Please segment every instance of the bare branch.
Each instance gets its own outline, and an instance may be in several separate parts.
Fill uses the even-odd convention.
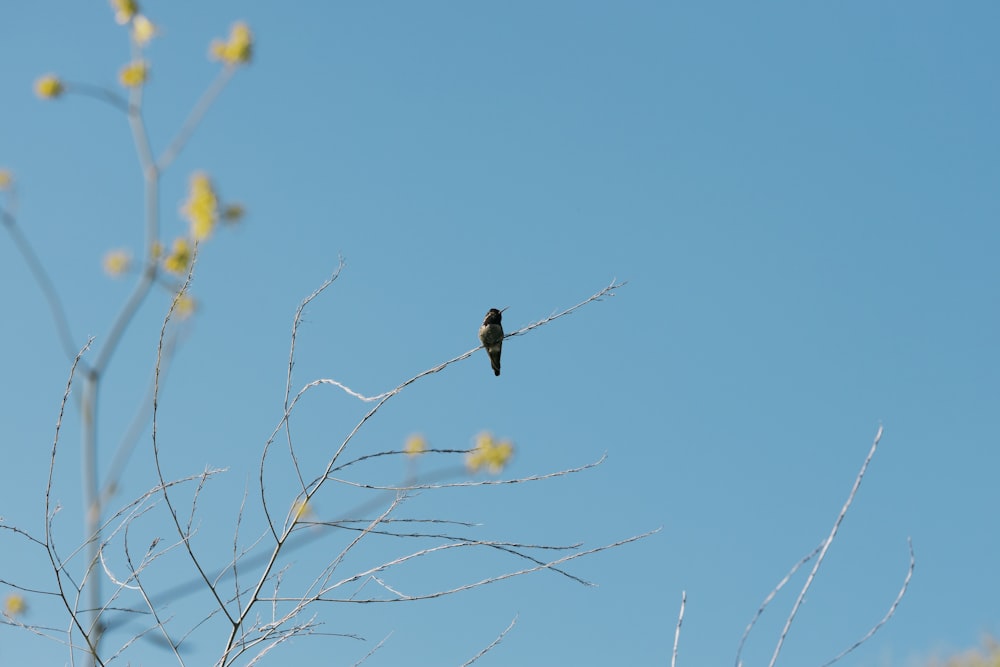
[[[151,377],[149,383],[146,394],[121,439],[109,465],[100,493],[102,504],[107,502],[116,491],[123,472],[136,446],[145,427],[149,422],[151,414],[155,378]],[[161,361],[160,381],[163,381],[175,355],[178,338],[176,334],[168,336],[165,342],[163,357]]]
[[[876,451],[883,432],[883,427],[880,425],[868,454],[856,478],[850,493],[835,521],[830,533],[824,542],[816,561],[792,608],[778,641],[771,659],[768,667],[773,667],[779,655],[785,639],[793,621],[824,559],[826,553],[831,545],[848,510],[852,504],[867,469]]]
[[[443,534],[433,533],[401,533],[385,530],[368,530],[372,534],[403,538],[430,539],[439,539],[451,542],[474,542],[478,545],[485,546],[528,560],[537,564],[543,564],[543,561],[521,551],[521,549],[560,550],[569,550],[579,548],[580,544],[566,546],[526,544],[491,541],[483,541]],[[596,584],[553,566],[552,570],[583,585],[591,587]],[[310,525],[324,525],[349,530],[359,530],[361,529],[340,522],[333,524],[322,522],[310,522]],[[394,520],[386,519],[381,523],[388,523]]]
[[[391,632],[379,641],[377,645],[373,648],[360,660],[355,663],[353,667],[357,667],[363,663],[384,645],[389,638],[393,634]]]
[[[225,65],[215,79],[196,104],[178,133],[155,163],[156,168],[161,171],[167,168],[179,154],[190,138],[214,101],[235,73],[235,67],[231,65]]]
[[[59,590],[59,596],[70,615],[73,625],[82,635],[87,645],[87,649],[94,657],[97,664],[104,665],[96,653],[96,647],[91,634],[81,623],[76,605],[70,603],[63,586],[63,578],[59,575],[62,570],[63,561],[57,556],[54,545],[51,522],[54,514],[52,509],[51,498],[56,458],[61,427],[66,405],[70,394],[76,369],[82,357],[91,346],[94,338],[90,338],[87,343],[76,355],[72,364],[65,391],[61,401],[51,453],[49,471],[45,494],[45,540],[46,548]],[[80,587],[75,587],[78,599]]]
[[[815,556],[823,547],[824,541],[819,544],[813,551],[798,561],[784,577],[768,595],[759,607],[753,618],[746,628],[739,643],[736,655],[736,666],[741,667],[743,665],[741,656],[745,643],[751,631],[767,607],[781,589],[784,587],[799,568]]]
[[[129,110],[128,102],[114,90],[107,88],[86,83],[64,81],[65,93],[77,94],[85,97],[89,97],[108,104],[118,110],[127,114]]]
[[[646,538],[659,532],[660,528],[617,541],[613,543],[578,552],[532,567],[506,573],[449,589],[432,592],[427,594],[411,595],[393,598],[338,598],[316,597],[316,601],[331,602],[349,602],[358,604],[423,600],[441,597],[476,588],[507,579],[554,567],[575,559],[614,548]],[[343,585],[364,579],[394,566],[428,554],[453,548],[482,546],[475,542],[455,543],[424,549],[379,565],[351,576],[330,586],[324,593],[334,590]],[[278,598],[279,601],[295,601],[289,598]]]
[[[307,306],[337,280],[344,266],[344,261],[341,256],[338,266],[330,277],[300,303],[293,318],[283,406],[286,416],[290,412],[289,400],[295,357],[295,351],[298,332],[304,311]],[[292,440],[290,419],[286,418],[283,422],[285,427],[286,437],[289,452],[304,495],[308,492],[294,451]],[[278,537],[265,502],[263,503],[266,519],[276,539]],[[261,470],[261,491],[263,495],[263,471]]]
[[[522,335],[536,328],[544,325],[554,320],[570,314],[588,304],[592,302],[602,300],[605,296],[610,297],[615,295],[615,291],[627,284],[627,280],[619,283],[614,279],[611,284],[585,300],[565,310],[533,323],[506,335],[504,339]]]
[[[908,544],[910,560],[906,576],[900,590],[885,616],[877,623],[860,639],[829,661],[825,663],[822,667],[827,667],[835,663],[860,646],[874,635],[881,627],[887,623],[894,614],[905,594],[912,577],[915,567],[915,559],[912,544],[912,540],[908,538]]]
[[[467,662],[463,663],[462,667],[467,667],[475,662],[498,645],[517,623],[518,616],[516,614],[515,616],[507,627],[500,634],[495,640]]]
[[[679,640],[684,614],[686,603],[686,591],[682,591],[682,598],[675,631],[671,663],[671,667],[676,667],[678,651]]]
[[[177,532],[183,543],[191,561],[200,577],[214,597],[219,608],[232,623],[234,619],[194,553],[189,537],[181,525],[177,511],[171,500],[164,477],[161,463],[157,435],[158,402],[161,367],[167,325],[170,321],[180,299],[187,291],[193,278],[198,255],[198,244],[195,242],[190,265],[185,282],[172,301],[161,327],[157,350],[156,364],[154,370],[154,384],[152,426],[152,435],[153,455],[156,472],[164,500]]]
[[[328,477],[329,480],[358,488],[391,491],[408,491],[428,489],[451,488],[515,484],[544,480],[581,472],[602,465],[607,458],[606,452],[599,460],[580,466],[549,473],[509,479],[497,480],[481,480],[436,484],[416,484],[399,486],[381,485],[374,485],[351,481],[333,477]]]
[[[4,214],[0,219],[13,240],[15,245],[27,264],[30,272],[41,290],[50,310],[60,342],[67,357],[74,359],[74,366],[80,362],[73,339],[65,309],[53,282],[32,246],[20,229],[13,215],[7,214],[5,210]],[[92,337],[87,344],[88,348],[93,341]]]

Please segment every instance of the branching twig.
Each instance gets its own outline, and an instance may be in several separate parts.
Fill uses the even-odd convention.
[[[87,650],[91,653],[98,664],[104,664],[96,654],[96,646],[91,635],[81,622],[75,604],[71,604],[64,588],[63,579],[60,575],[63,563],[56,553],[53,540],[52,527],[51,523],[54,513],[52,509],[51,499],[54,472],[60,432],[65,409],[71,390],[76,369],[82,357],[91,346],[94,338],[90,338],[87,343],[76,355],[72,364],[65,391],[61,401],[51,453],[49,471],[45,494],[45,545],[54,574],[59,592],[59,596],[71,617],[73,626],[80,632],[87,646]],[[75,587],[78,595],[81,588]]]
[[[627,284],[627,281],[618,282],[614,279],[611,284],[585,300],[565,310],[538,321],[530,324],[517,330],[512,333],[506,335],[504,339],[522,335],[536,328],[549,323],[554,320],[570,314],[588,304],[592,302],[601,300],[606,296],[610,297],[615,295],[615,291]]]
[[[820,543],[813,551],[798,561],[768,595],[759,607],[751,621],[746,628],[739,643],[736,655],[736,667],[742,667],[742,660],[741,656],[746,641],[751,631],[767,607],[781,589],[784,587],[799,568],[815,556],[823,547],[824,543]]]
[[[585,556],[604,551],[646,538],[660,531],[660,528],[654,530],[601,546],[581,551],[532,567],[497,575],[475,582],[426,594],[414,595],[392,598],[339,598],[317,597],[316,601],[331,602],[349,602],[362,604],[368,603],[411,601],[433,599],[480,587],[500,581],[554,567]],[[480,546],[475,542],[442,545],[421,550],[387,562],[351,576],[329,587],[324,594],[346,584],[361,580],[372,575],[408,561],[436,552],[454,548]],[[277,600],[287,602],[292,600],[284,597]]]
[[[326,279],[323,283],[300,303],[293,318],[286,381],[283,404],[285,414],[289,413],[289,400],[295,357],[295,351],[298,332],[304,311],[307,306],[337,280],[344,266],[344,261],[341,256],[338,266],[330,277]],[[289,454],[293,461],[296,460],[292,440],[290,420],[286,419],[284,423]],[[304,495],[308,492],[298,464],[294,466]],[[265,501],[264,509],[268,522],[274,533],[274,528],[269,515]],[[260,487],[263,489],[263,482]]]
[[[196,570],[214,597],[220,609],[224,613],[231,623],[235,620],[214,586],[194,553],[187,533],[181,525],[176,508],[174,506],[167,489],[160,459],[157,435],[157,426],[159,391],[160,363],[163,353],[166,328],[176,308],[180,298],[185,294],[193,278],[199,248],[195,243],[185,283],[173,299],[162,324],[157,350],[157,361],[154,371],[154,385],[152,427],[152,435],[153,455],[156,472],[161,485],[164,500],[177,532],[181,539]]]

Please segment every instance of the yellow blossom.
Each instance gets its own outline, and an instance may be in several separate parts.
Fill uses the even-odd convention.
[[[245,209],[243,205],[238,203],[233,203],[225,206],[221,213],[221,219],[225,222],[231,224],[237,224],[245,215]]]
[[[490,472],[495,474],[500,472],[512,456],[514,447],[510,441],[495,441],[492,435],[488,433],[482,433],[477,436],[475,448],[467,454],[466,464],[470,471],[475,472],[484,467],[488,468]]]
[[[312,506],[306,501],[299,499],[293,505],[293,513],[295,521],[299,521],[311,517],[313,513]]]
[[[157,33],[157,27],[148,18],[140,14],[136,14],[132,22],[132,37],[135,43],[139,46],[145,46]]]
[[[176,300],[174,312],[181,319],[186,319],[192,315],[195,311],[197,306],[196,300],[192,297],[185,293],[177,297]]]
[[[163,268],[171,273],[181,274],[187,271],[192,259],[192,248],[190,242],[185,237],[181,237],[174,240],[173,248],[170,254],[163,259]]]
[[[162,255],[164,250],[163,245],[160,241],[154,241],[151,245],[150,254],[153,259],[159,259]]]
[[[27,608],[27,603],[24,596],[18,593],[10,593],[5,600],[3,608],[3,613],[10,617],[15,617],[26,612]]]
[[[404,451],[411,456],[417,455],[423,453],[427,448],[427,440],[421,435],[415,434],[408,437],[404,446]]]
[[[40,98],[47,99],[57,98],[64,92],[65,88],[61,80],[56,75],[44,75],[35,82],[35,92]]]
[[[131,263],[131,256],[129,252],[125,250],[120,249],[107,252],[103,259],[103,267],[105,272],[110,276],[117,277],[129,270]]]
[[[133,19],[139,10],[138,3],[133,0],[111,0],[111,5],[115,12],[115,20],[122,25],[126,24]]]
[[[121,69],[119,73],[119,80],[122,86],[129,88],[141,86],[148,79],[148,67],[145,61],[137,60],[128,64]]]
[[[231,29],[228,41],[218,40],[213,40],[210,46],[210,55],[215,59],[220,60],[227,64],[234,65],[249,63],[252,56],[253,38],[248,26],[242,22],[237,22]]]
[[[0,192],[8,189],[12,186],[13,182],[13,176],[11,171],[7,169],[0,168]]]
[[[218,218],[218,199],[211,182],[206,174],[199,172],[193,175],[191,179],[188,198],[182,208],[182,214],[190,221],[191,237],[197,241],[202,241],[210,236]]]

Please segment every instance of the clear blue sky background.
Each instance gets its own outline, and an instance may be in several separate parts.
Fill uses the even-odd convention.
[[[668,664],[681,590],[688,594],[679,665],[731,665],[742,630],[776,581],[827,534],[879,425],[886,426],[881,448],[791,633],[780,665],[823,664],[883,616],[903,582],[910,536],[918,559],[912,586],[894,619],[843,665],[908,666],[1000,634],[998,500],[1000,241],[1000,6],[993,2],[531,2],[249,3],[229,1],[193,4],[148,1],[142,6],[162,32],[153,44],[145,113],[155,147],[163,148],[219,68],[205,58],[209,41],[243,18],[257,35],[256,58],[229,86],[163,181],[161,214],[167,239],[185,230],[176,212],[193,170],[208,169],[225,199],[243,202],[250,214],[240,229],[223,230],[204,247],[193,286],[202,308],[187,330],[163,395],[160,434],[168,475],[229,467],[201,501],[199,548],[209,562],[223,562],[243,488],[251,488],[244,538],[262,528],[253,491],[261,446],[280,419],[291,317],[297,304],[346,257],[342,278],[307,311],[293,386],[331,377],[372,395],[476,345],[475,331],[488,307],[505,305],[508,331],[580,301],[616,279],[630,281],[617,296],[506,343],[503,376],[494,379],[483,351],[395,398],[354,444],[356,454],[400,447],[409,433],[421,432],[437,447],[465,448],[481,429],[516,441],[517,457],[504,476],[530,476],[609,457],[597,470],[547,483],[421,494],[407,502],[402,515],[480,522],[476,537],[593,546],[663,527],[648,540],[577,562],[569,570],[601,585],[588,589],[548,572],[425,604],[322,607],[323,629],[367,639],[308,638],[275,652],[272,664],[352,664],[392,632],[370,664],[462,664],[518,616],[518,625],[481,665]],[[79,341],[104,336],[130,285],[101,274],[105,250],[142,245],[142,182],[125,118],[105,104],[79,97],[40,102],[30,88],[42,73],[113,87],[130,48],[104,1],[6,4],[0,11],[0,162],[18,178],[19,221],[53,275]],[[0,470],[0,516],[40,533],[44,484],[56,413],[68,368],[39,292],[6,234],[0,237],[0,415],[5,463]],[[106,376],[101,429],[104,465],[145,390],[167,295],[149,299]],[[305,464],[316,470],[362,413],[363,405],[331,389],[319,389],[303,404],[295,434]],[[468,552],[393,574],[389,582],[411,594],[459,584],[521,564]],[[63,554],[80,541],[78,419],[68,416],[54,494],[64,507],[56,523]],[[0,627],[0,664],[65,664],[64,648]],[[766,664],[802,575],[775,602],[748,643],[746,665]],[[48,584],[39,555],[3,537],[0,576]],[[152,484],[147,431],[115,501],[123,503]],[[222,639],[205,633],[192,640],[187,664],[213,663]],[[297,567],[308,568],[336,553],[338,541],[327,538],[295,553]],[[316,502],[319,518],[341,517],[357,497],[334,493]],[[354,479],[398,480],[405,461],[356,470]],[[190,577],[183,559],[166,560],[150,587]],[[44,600],[32,599],[27,622],[65,627]],[[137,549],[172,531],[155,512],[142,526]],[[140,643],[131,664],[172,664],[168,652]],[[374,542],[350,567],[397,554],[402,544]],[[276,498],[293,487],[280,465],[272,476]],[[169,610],[188,621],[202,602],[179,601]]]

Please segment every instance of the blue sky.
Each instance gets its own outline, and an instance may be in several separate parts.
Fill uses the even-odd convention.
[[[253,500],[261,447],[280,419],[293,309],[346,258],[340,279],[305,312],[292,387],[329,377],[373,395],[476,345],[476,331],[488,307],[504,307],[508,332],[577,303],[617,279],[629,281],[616,295],[505,344],[502,377],[493,377],[484,351],[415,385],[389,403],[352,446],[356,454],[397,448],[415,431],[439,448],[466,448],[482,429],[513,440],[518,450],[505,478],[541,474],[609,457],[595,470],[544,483],[414,494],[401,512],[483,524],[470,533],[480,538],[596,546],[662,527],[649,539],[573,563],[570,572],[600,584],[590,589],[546,572],[428,603],[319,608],[325,631],[358,634],[367,639],[308,638],[276,652],[275,659],[352,664],[392,633],[368,664],[463,664],[518,616],[517,625],[481,664],[668,664],[681,590],[688,594],[679,665],[732,664],[740,636],[759,604],[788,569],[826,536],[881,423],[886,433],[858,496],[795,623],[779,665],[821,664],[864,634],[886,612],[905,576],[912,537],[917,571],[895,618],[842,665],[911,665],[1000,634],[997,512],[1000,298],[1000,145],[999,8],[995,3],[713,2],[313,3],[294,7],[224,0],[197,7],[150,1],[141,6],[162,31],[151,47],[145,114],[154,146],[165,147],[219,67],[207,59],[208,42],[244,19],[256,34],[255,61],[235,76],[161,183],[162,228],[167,240],[186,229],[177,212],[192,171],[208,170],[224,198],[245,204],[248,218],[203,246],[193,287],[201,309],[188,325],[161,399],[159,434],[169,475],[227,466],[200,501],[198,548],[210,562],[225,561],[244,488]],[[130,52],[126,36],[103,1],[7,6],[0,17],[0,166],[16,174],[20,224],[53,276],[78,341],[105,336],[131,285],[103,276],[99,262],[107,249],[142,245],[142,180],[125,117],[105,104],[76,96],[43,103],[31,91],[41,73],[112,87]],[[53,428],[68,368],[38,289],[6,234],[0,237],[4,324],[0,332],[0,411],[8,463],[0,472],[0,516],[38,532]],[[167,294],[150,297],[109,369],[102,395],[103,466],[147,387]],[[320,466],[363,413],[364,405],[323,387],[303,401],[294,430],[304,465]],[[468,552],[394,574],[392,582],[417,593],[511,568],[511,561]],[[78,418],[68,416],[56,475],[61,550],[80,541]],[[747,664],[767,664],[802,574],[769,607],[743,654]],[[0,662],[63,664],[64,648],[2,627]],[[23,575],[46,584],[44,562],[4,536],[0,580]],[[115,500],[123,504],[153,483],[147,430]],[[219,652],[216,634],[193,638],[187,664],[210,664]],[[337,541],[305,545],[292,559],[304,570],[328,559]],[[340,491],[316,501],[321,518],[339,517],[359,499]],[[397,482],[407,463],[397,460],[355,473]],[[191,576],[184,559],[165,560],[157,584]],[[170,654],[140,643],[132,663],[169,664]],[[63,626],[42,601],[31,600],[28,622]],[[155,511],[142,526],[142,539],[173,534]],[[375,542],[351,566],[395,553],[399,544]],[[206,606],[187,598],[170,609],[184,619]],[[276,498],[293,487],[280,465],[273,471]],[[259,513],[247,512],[246,536],[261,528]]]

